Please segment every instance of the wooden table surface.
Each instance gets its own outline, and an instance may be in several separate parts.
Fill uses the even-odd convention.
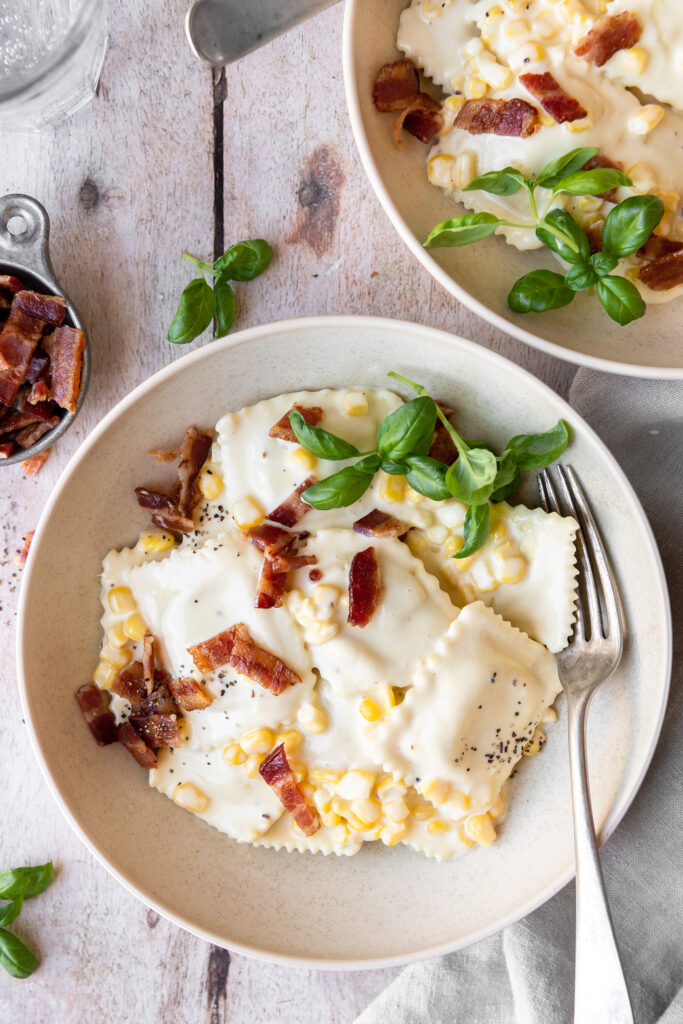
[[[417,321],[467,336],[521,364],[566,397],[576,367],[534,351],[486,324],[440,289],[404,248],[370,189],[356,153],[346,113],[341,66],[342,7],[338,5],[216,76],[192,57],[182,31],[186,0],[167,0],[164,4],[111,0],[109,47],[97,98],[53,134],[0,139],[0,194],[17,191],[33,195],[46,206],[52,221],[52,256],[57,275],[89,326],[95,371],[82,415],[56,447],[38,479],[25,478],[17,465],[0,471],[0,673],[3,713],[0,717],[0,867],[55,860],[57,878],[42,896],[28,902],[14,930],[40,954],[42,965],[31,978],[17,982],[0,970],[0,1024],[85,1024],[172,1021],[176,1024],[348,1024],[399,971],[393,970],[341,973],[289,969],[262,963],[212,947],[160,918],[126,891],[85,850],[55,804],[30,749],[15,682],[15,620],[21,573],[13,563],[24,533],[33,528],[59,473],[95,424],[128,391],[185,351],[164,340],[180,291],[192,274],[180,255],[185,248],[205,258],[244,237],[265,236],[277,251],[269,272],[237,292],[237,327],[301,315],[363,313]]]

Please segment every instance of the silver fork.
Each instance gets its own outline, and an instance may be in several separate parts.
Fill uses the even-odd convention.
[[[634,1019],[606,896],[599,858],[589,792],[585,740],[587,708],[598,686],[614,672],[622,656],[624,632],[621,604],[615,581],[601,538],[573,468],[558,466],[556,475],[565,508],[579,523],[576,545],[580,587],[575,628],[569,645],[558,654],[558,672],[567,700],[570,771],[574,825],[576,876],[576,943],[574,1024],[633,1024]],[[551,473],[545,470],[537,477],[541,503],[546,511],[562,512]]]

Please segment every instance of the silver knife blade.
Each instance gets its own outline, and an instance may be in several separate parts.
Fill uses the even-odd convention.
[[[234,62],[279,35],[330,6],[338,0],[240,0],[197,0],[186,15],[186,32],[191,47],[196,56],[209,65],[220,67]]]

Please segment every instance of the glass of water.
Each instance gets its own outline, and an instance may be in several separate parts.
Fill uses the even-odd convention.
[[[0,0],[0,131],[35,131],[56,124],[88,102],[95,93],[106,49],[105,0]]]

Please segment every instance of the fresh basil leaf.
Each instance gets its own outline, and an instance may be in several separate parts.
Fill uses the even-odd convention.
[[[216,314],[217,328],[213,338],[217,339],[223,337],[228,333],[234,321],[236,308],[234,292],[226,277],[220,276],[214,284],[214,292],[216,304]]]
[[[484,239],[493,233],[501,220],[490,213],[481,213],[473,213],[446,220],[436,226],[423,244],[425,248],[450,247],[463,246]]]
[[[497,195],[508,196],[514,194],[521,188],[527,186],[527,181],[524,175],[517,169],[513,167],[507,167],[502,170],[489,172],[474,179],[465,187],[463,191],[480,190]]]
[[[536,228],[536,235],[543,244],[558,254],[567,262],[574,264],[587,260],[590,255],[590,244],[586,234],[567,211],[560,209],[555,209],[549,212]]]
[[[488,502],[476,506],[470,505],[467,510],[464,522],[464,546],[453,556],[458,559],[468,557],[482,547],[489,535],[490,521],[489,504]]]
[[[214,264],[213,269],[215,274],[224,275],[229,279],[240,282],[249,281],[260,275],[269,265],[273,257],[273,251],[269,244],[263,239],[254,239],[240,242],[230,247]]]
[[[618,264],[618,259],[610,253],[604,252],[597,252],[590,256],[590,263],[599,276],[604,276],[610,273]]]
[[[517,490],[521,484],[521,474],[518,470],[510,481],[506,484],[495,488],[490,497],[490,502],[497,503],[509,499]]]
[[[0,926],[6,926],[12,923],[19,915],[23,906],[23,899],[20,897],[15,900],[0,907]]]
[[[450,466],[446,474],[446,483],[452,496],[465,503],[475,505],[480,504],[487,500],[493,489],[495,478],[497,474],[497,460],[494,454],[488,450],[475,448],[460,452],[458,459]]]
[[[523,471],[542,468],[550,464],[563,454],[569,442],[569,429],[567,423],[561,418],[554,427],[543,433],[517,435],[508,442],[503,458],[507,453],[511,453],[519,470]]]
[[[214,269],[213,264],[209,264],[193,256],[187,252],[183,252],[181,257],[212,276],[214,275]]]
[[[27,977],[33,973],[38,965],[38,961],[36,957],[20,939],[12,933],[0,927],[0,965],[15,978],[22,979]]]
[[[213,290],[203,277],[192,280],[182,292],[177,310],[167,334],[167,340],[175,344],[187,344],[199,335],[210,325],[216,310],[216,302]]]
[[[510,308],[519,313],[538,312],[559,308],[569,304],[574,297],[574,292],[568,288],[562,275],[548,270],[537,270],[529,273],[518,280],[513,286],[508,296],[508,304]]]
[[[426,455],[409,456],[406,461],[408,467],[405,477],[408,484],[417,492],[436,501],[448,500],[451,496],[451,492],[446,483],[446,474],[448,467],[442,463]]]
[[[515,453],[506,448],[498,463],[497,473],[493,483],[494,491],[505,488],[514,479],[518,472],[517,462]]]
[[[489,443],[485,441],[468,439],[464,439],[465,445],[469,448],[484,448],[495,453],[493,446]]]
[[[369,487],[373,479],[373,473],[359,471],[354,467],[346,467],[340,471],[320,481],[303,492],[301,496],[308,504],[317,509],[325,510],[349,506],[359,499]]]
[[[318,458],[334,461],[344,460],[360,454],[359,450],[351,443],[319,427],[309,424],[299,410],[292,410],[289,415],[290,424],[297,439],[303,448]]]
[[[383,420],[377,431],[377,448],[384,459],[399,461],[411,454],[426,454],[432,442],[437,415],[436,405],[433,399],[427,396],[420,396],[402,405]]]
[[[408,469],[408,466],[406,462],[395,462],[388,460],[381,461],[381,469],[389,475],[405,475]]]
[[[358,471],[374,474],[379,470],[382,461],[380,455],[376,453],[372,453],[364,457],[354,464],[353,468]]]
[[[14,900],[18,898],[27,898],[41,893],[52,881],[54,874],[54,869],[52,861],[42,865],[16,868],[0,871],[0,899]]]
[[[663,201],[658,197],[653,195],[632,196],[612,208],[605,221],[602,233],[603,250],[619,258],[627,256],[637,251],[648,239],[661,220],[665,211]]]
[[[590,263],[582,263],[573,266],[569,269],[565,277],[565,282],[570,289],[575,292],[583,290],[591,286],[598,280],[598,275],[596,271]]]
[[[631,186],[632,182],[624,173],[614,168],[597,168],[586,171],[579,171],[561,179],[553,186],[554,195],[565,194],[577,196],[586,195],[598,195],[621,186]]]
[[[600,150],[596,147],[586,147],[573,150],[563,156],[549,162],[540,171],[536,179],[536,185],[546,188],[552,188],[565,177],[570,176],[582,169],[591,158],[597,155]]]
[[[646,309],[645,303],[636,286],[624,277],[608,275],[599,279],[596,289],[599,300],[611,318],[621,325],[624,326],[643,316]]]

